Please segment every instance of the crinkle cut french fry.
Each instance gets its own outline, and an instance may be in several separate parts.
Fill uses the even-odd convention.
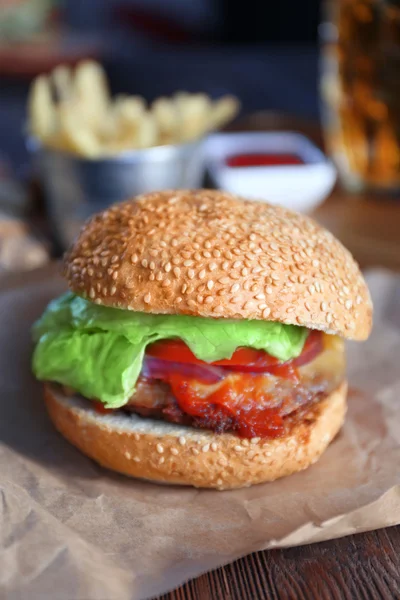
[[[30,89],[28,103],[29,125],[31,133],[41,141],[46,142],[47,138],[53,134],[56,127],[56,112],[52,97],[51,89],[49,79],[43,75],[36,78],[33,82]]]
[[[157,145],[158,135],[158,130],[156,121],[154,117],[150,111],[146,111],[139,123],[137,134],[137,148],[146,148],[151,147]]]
[[[169,98],[161,97],[154,101],[151,107],[152,114],[153,114],[158,126],[160,141],[161,144],[169,144],[174,142],[180,138],[181,118],[176,102]]]
[[[106,115],[109,109],[111,101],[108,85],[105,73],[102,67],[97,63],[93,61],[84,61],[77,66],[74,79],[74,95],[79,101],[80,109],[85,116],[85,119],[95,128],[99,127]]]
[[[210,123],[209,130],[216,129],[220,128],[234,118],[238,113],[240,109],[240,104],[237,98],[233,96],[225,96],[214,102],[211,110],[210,117]]]
[[[144,99],[139,96],[134,96],[130,97],[120,97],[116,99],[104,122],[101,132],[102,139],[106,145],[108,153],[116,148],[119,151],[138,147],[138,131],[146,110],[146,105]]]
[[[78,110],[73,110],[67,105],[59,108],[59,135],[65,141],[66,149],[70,151],[86,157],[93,158],[100,156],[101,152],[101,146],[95,133],[91,127],[85,122]]]
[[[179,140],[183,142],[190,141],[200,137],[204,134],[208,127],[208,122],[211,104],[210,98],[204,94],[195,94],[177,93],[174,98],[179,112],[181,116],[181,123]]]
[[[68,66],[60,65],[55,68],[51,74],[51,81],[55,89],[56,95],[56,102],[62,102],[71,99],[73,94],[73,78],[71,70]]]

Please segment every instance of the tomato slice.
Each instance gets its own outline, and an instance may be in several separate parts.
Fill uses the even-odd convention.
[[[289,361],[283,362],[262,350],[257,350],[250,348],[242,347],[237,349],[234,353],[231,358],[213,362],[212,365],[226,367],[232,370],[236,370],[252,372],[263,372],[268,371],[279,375],[278,371],[283,365],[288,366],[297,367],[310,361],[321,351],[323,346],[322,339],[322,332],[313,330],[308,336],[300,356]],[[204,364],[204,362],[197,358],[183,341],[178,339],[171,340],[162,340],[149,345],[146,351],[147,355],[168,361],[179,363]]]

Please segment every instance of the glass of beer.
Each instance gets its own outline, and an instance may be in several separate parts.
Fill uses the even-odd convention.
[[[323,124],[327,148],[336,164],[342,182],[349,190],[360,191],[367,189],[400,192],[400,0],[325,0],[325,19],[320,29],[322,48],[321,92],[323,100],[322,110]]]

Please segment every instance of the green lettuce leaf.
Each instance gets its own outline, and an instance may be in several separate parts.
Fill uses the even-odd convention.
[[[100,399],[108,408],[116,408],[124,405],[132,394],[141,369],[146,346],[159,339],[180,338],[186,343],[198,359],[209,362],[230,358],[238,347],[248,347],[263,350],[282,361],[297,357],[301,352],[308,332],[306,328],[267,321],[200,318],[184,315],[155,315],[100,306],[68,292],[50,303],[42,317],[33,325],[33,337],[36,344],[33,359],[33,371],[38,379],[54,381],[70,386],[86,397]]]

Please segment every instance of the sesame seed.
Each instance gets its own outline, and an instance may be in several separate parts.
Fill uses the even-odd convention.
[[[135,441],[139,441],[140,439],[140,435],[137,433],[135,433],[134,436]]]
[[[217,479],[216,483],[219,487],[220,486],[223,484],[223,480],[219,478],[220,479]]]
[[[218,447],[217,444],[215,442],[212,442],[211,445],[211,450],[215,452],[215,450],[216,452]]]
[[[243,451],[243,447],[239,445],[235,445],[237,446],[234,446],[234,450],[237,452],[241,452]]]
[[[179,453],[178,449],[174,447],[173,446],[170,450],[171,454],[174,454],[172,455],[177,456]]]
[[[213,280],[209,280],[207,283],[207,286],[208,290],[212,290],[214,286],[214,282]]]
[[[250,444],[254,444],[253,445],[258,443],[259,442],[261,438],[259,437],[254,437],[250,439]]]
[[[151,295],[152,294],[148,293],[144,296],[144,302],[148,304],[149,302],[150,304],[151,299]]]
[[[328,324],[332,322],[333,318],[333,317],[332,313],[327,313],[326,317],[326,321]]]
[[[167,262],[164,266],[164,270],[166,273],[170,272],[172,267],[170,262]]]
[[[255,304],[256,303],[252,300],[250,300],[246,302],[243,306],[244,309],[247,309],[254,308]]]
[[[356,298],[356,304],[359,305],[361,304],[362,300],[361,296],[359,294]]]
[[[89,293],[90,298],[93,298],[91,299],[95,298],[95,291],[93,287],[91,287]]]
[[[217,269],[217,265],[214,261],[213,263],[210,263],[208,268],[209,268],[210,271],[212,271],[216,269]]]
[[[112,286],[110,290],[110,295],[113,296],[116,292],[117,288],[114,286]]]
[[[275,281],[279,281],[280,278],[279,277],[276,273],[271,273],[271,278]]]
[[[198,275],[199,279],[204,279],[206,275],[206,273],[205,269],[202,269],[199,273]]]
[[[148,261],[145,259],[144,258],[141,262],[141,265],[145,268],[147,268],[148,264]]]
[[[266,293],[269,295],[273,293],[273,289],[271,287],[267,287],[266,289]]]
[[[345,307],[348,311],[349,310],[351,309],[353,304],[351,300],[347,300],[345,303]]]
[[[312,262],[312,266],[317,267],[319,266],[319,260],[317,259],[313,259]]]
[[[129,460],[131,457],[131,453],[127,451],[125,453],[125,457]]]
[[[181,303],[183,299],[181,298],[183,297],[177,297],[175,301],[177,304]]]
[[[294,312],[295,308],[296,307],[290,306],[292,307],[288,307],[286,311],[287,313],[291,313]]]
[[[265,320],[270,314],[271,312],[271,309],[268,307],[267,307],[263,310],[262,315]]]
[[[226,466],[228,464],[228,460],[224,457],[221,457],[218,461],[218,465],[222,466]]]
[[[185,437],[181,436],[178,439],[180,445],[184,446],[186,444],[186,440]]]
[[[324,301],[322,301],[320,307],[321,305],[321,309],[323,312],[327,312],[326,311],[328,307],[326,302]]]
[[[264,293],[260,293],[256,295],[255,298],[258,299],[265,299],[265,297],[266,297]]]
[[[179,277],[180,273],[181,273],[181,269],[178,267],[174,267],[173,270],[174,275],[177,277]]]
[[[210,444],[205,444],[202,448],[202,452],[206,453],[207,452],[208,452],[210,448]]]
[[[133,460],[137,463],[141,462],[140,461],[140,458],[136,456]]]
[[[315,286],[312,284],[308,286],[308,290],[311,295],[314,294],[315,290]]]
[[[163,457],[160,457],[159,462],[160,465],[164,463],[165,461],[165,457],[161,456]]]
[[[171,285],[171,281],[169,279],[165,279],[162,283],[162,287],[169,287]]]
[[[156,446],[157,452],[161,454],[164,452],[164,446],[163,448],[162,444],[158,443]]]
[[[210,304],[212,303],[214,299],[213,296],[207,296],[205,299],[205,304]]]
[[[192,260],[185,260],[183,263],[184,266],[189,267],[193,265],[194,263],[194,261]]]
[[[197,456],[198,454],[199,456],[199,450],[195,448],[192,448],[191,450],[193,454]]]

